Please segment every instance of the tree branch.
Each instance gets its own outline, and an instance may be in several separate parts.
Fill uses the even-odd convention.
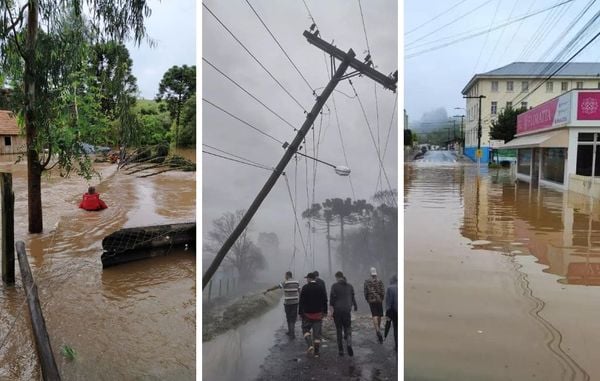
[[[12,31],[17,49],[18,53],[25,59],[25,55],[21,46],[19,43],[18,38],[16,31],[16,27],[19,22],[19,26],[21,26],[23,19],[24,10],[29,7],[27,2],[20,10],[17,19],[13,21],[12,11],[11,13],[10,7],[7,6],[7,10],[12,23],[7,30],[7,34]]]

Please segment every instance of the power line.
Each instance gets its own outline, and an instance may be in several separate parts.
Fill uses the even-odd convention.
[[[202,152],[210,155],[224,159],[235,162],[255,167],[267,170],[269,171],[273,171],[273,169],[265,166],[258,165],[252,164],[248,162],[243,161],[216,154],[208,151],[202,150]]]
[[[304,76],[300,71],[293,61],[289,56],[285,50],[276,38],[262,19],[248,0],[245,0],[254,13],[265,28],[288,59],[292,65],[307,85],[311,91],[313,95],[316,95],[315,91],[313,88]]]
[[[453,40],[449,42],[442,44],[410,54],[406,55],[404,59],[412,58],[423,54],[429,52],[437,50],[469,39],[474,38],[489,32],[495,30],[502,28],[514,23],[537,15],[563,5],[570,2],[575,0],[567,0],[562,2],[551,7],[540,10],[533,13],[529,14],[499,25],[481,32],[471,34],[461,38]]]
[[[255,100],[273,114],[296,131],[297,129],[289,122],[277,113],[270,108],[264,103],[259,99],[248,91],[238,83],[222,71],[209,61],[206,58],[202,57],[203,61],[204,61],[214,69],[222,75],[233,83],[239,88]]]
[[[390,122],[387,133],[386,140],[382,156],[382,160],[384,160],[386,155],[387,150],[390,136],[393,124],[395,114],[397,105],[398,95],[396,94],[395,100]],[[381,184],[381,171],[380,169],[378,176],[377,185]],[[378,190],[377,186],[376,188],[376,192]]]
[[[445,24],[431,32],[427,34],[422,36],[415,40],[406,44],[407,47],[413,45],[417,42],[421,41],[426,38],[455,23],[464,20],[464,16],[465,17],[485,6],[493,0],[488,0],[483,3],[477,7],[464,14],[463,14],[451,21]]]
[[[440,17],[445,15],[451,10],[455,8],[459,5],[463,3],[468,0],[462,0],[460,1],[449,8],[441,12],[432,18],[409,31],[405,32],[405,36],[417,30]]]
[[[282,85],[264,65],[251,53],[248,49],[215,14],[207,7],[205,3],[202,3],[203,7],[216,19],[219,23],[242,47],[265,71],[279,86],[289,97],[293,99],[298,106],[306,113],[307,112],[299,101]]]
[[[271,170],[273,170],[273,168],[269,168],[268,166],[264,165],[248,159],[228,152],[213,146],[203,143],[202,145],[209,148],[221,153],[240,159],[252,164]]]
[[[368,40],[367,33],[364,16],[360,0],[358,0],[358,3],[360,11],[362,22],[363,29],[365,37],[367,47],[367,51],[369,55],[371,53]]]
[[[482,54],[487,44],[488,39],[490,34],[490,32],[489,32],[485,35],[485,39],[480,51],[476,62],[473,71],[475,73],[480,60]],[[490,23],[490,27],[492,26],[496,18],[501,1],[500,0],[496,0],[497,4],[495,9],[494,14]]]
[[[389,180],[387,173],[383,164],[380,151],[376,144],[366,113],[363,105],[353,85],[351,80],[349,80],[349,84],[350,84],[356,96],[359,103],[364,116],[366,124],[368,128],[371,139],[375,147],[380,167],[382,170],[390,191],[393,189]]]
[[[253,129],[263,135],[268,137],[278,143],[283,144],[284,144],[284,142],[261,130],[240,118],[234,115],[228,111],[215,104],[203,97],[202,100],[207,103],[211,105],[221,111],[225,113],[231,117],[239,121]]]
[[[304,241],[297,214],[296,207],[296,206],[292,197],[291,188],[290,188],[287,176],[284,172],[283,174],[282,173],[283,177],[284,177],[287,188],[291,203],[296,224],[303,248],[305,255],[305,261],[308,257],[308,253]]]
[[[343,138],[340,125],[335,99],[332,93],[331,97],[336,118],[336,122],[342,148],[345,163],[348,168],[349,166],[347,157]],[[351,178],[351,176],[348,176],[349,182],[351,188],[352,194],[354,199],[356,199],[355,193],[353,185]]]

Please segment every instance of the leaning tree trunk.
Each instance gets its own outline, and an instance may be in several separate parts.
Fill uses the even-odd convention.
[[[27,33],[26,37],[25,56],[24,88],[25,92],[25,122],[27,153],[28,183],[28,213],[29,233],[41,233],[43,229],[43,221],[41,197],[41,174],[42,170],[39,160],[39,155],[36,148],[37,130],[35,116],[36,97],[35,70],[36,41],[38,30],[38,0],[30,0],[28,6]]]

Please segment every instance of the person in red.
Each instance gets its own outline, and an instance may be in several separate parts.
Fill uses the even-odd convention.
[[[95,192],[95,187],[91,186],[88,188],[88,192],[83,195],[83,199],[78,207],[88,211],[96,211],[106,209],[107,205],[100,199],[100,194]]]

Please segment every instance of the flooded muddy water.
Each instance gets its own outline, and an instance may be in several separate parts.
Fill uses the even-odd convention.
[[[277,303],[270,310],[239,327],[219,335],[215,339],[203,343],[202,376],[204,380],[225,381],[233,381],[254,380],[259,374],[260,366],[269,353],[269,349],[275,344],[275,331],[283,327],[285,323],[285,314],[281,303]]]
[[[477,169],[476,165],[450,161],[422,160],[405,165],[405,374],[406,380],[519,380],[530,379],[553,380],[600,380],[600,365],[596,359],[600,353],[600,302],[600,202],[584,196],[514,182],[508,169]]]
[[[89,185],[94,185],[110,208],[100,212],[87,212],[77,208],[82,194],[89,183],[78,177],[62,178],[54,174],[43,180],[44,233],[32,235],[27,233],[26,163],[13,164],[9,157],[3,156],[0,168],[12,170],[15,196],[15,239],[25,242],[56,360],[63,380],[195,380],[195,331],[196,319],[195,296],[195,250],[180,250],[167,256],[125,264],[103,270],[100,259],[102,238],[124,227],[156,225],[165,223],[195,221],[195,172],[169,172],[146,178],[139,178],[116,171],[116,165],[97,164],[103,179],[93,179]],[[41,378],[18,267],[16,287],[0,286],[0,379],[31,380]],[[75,360],[66,360],[59,349],[62,345],[69,345],[76,353]]]

